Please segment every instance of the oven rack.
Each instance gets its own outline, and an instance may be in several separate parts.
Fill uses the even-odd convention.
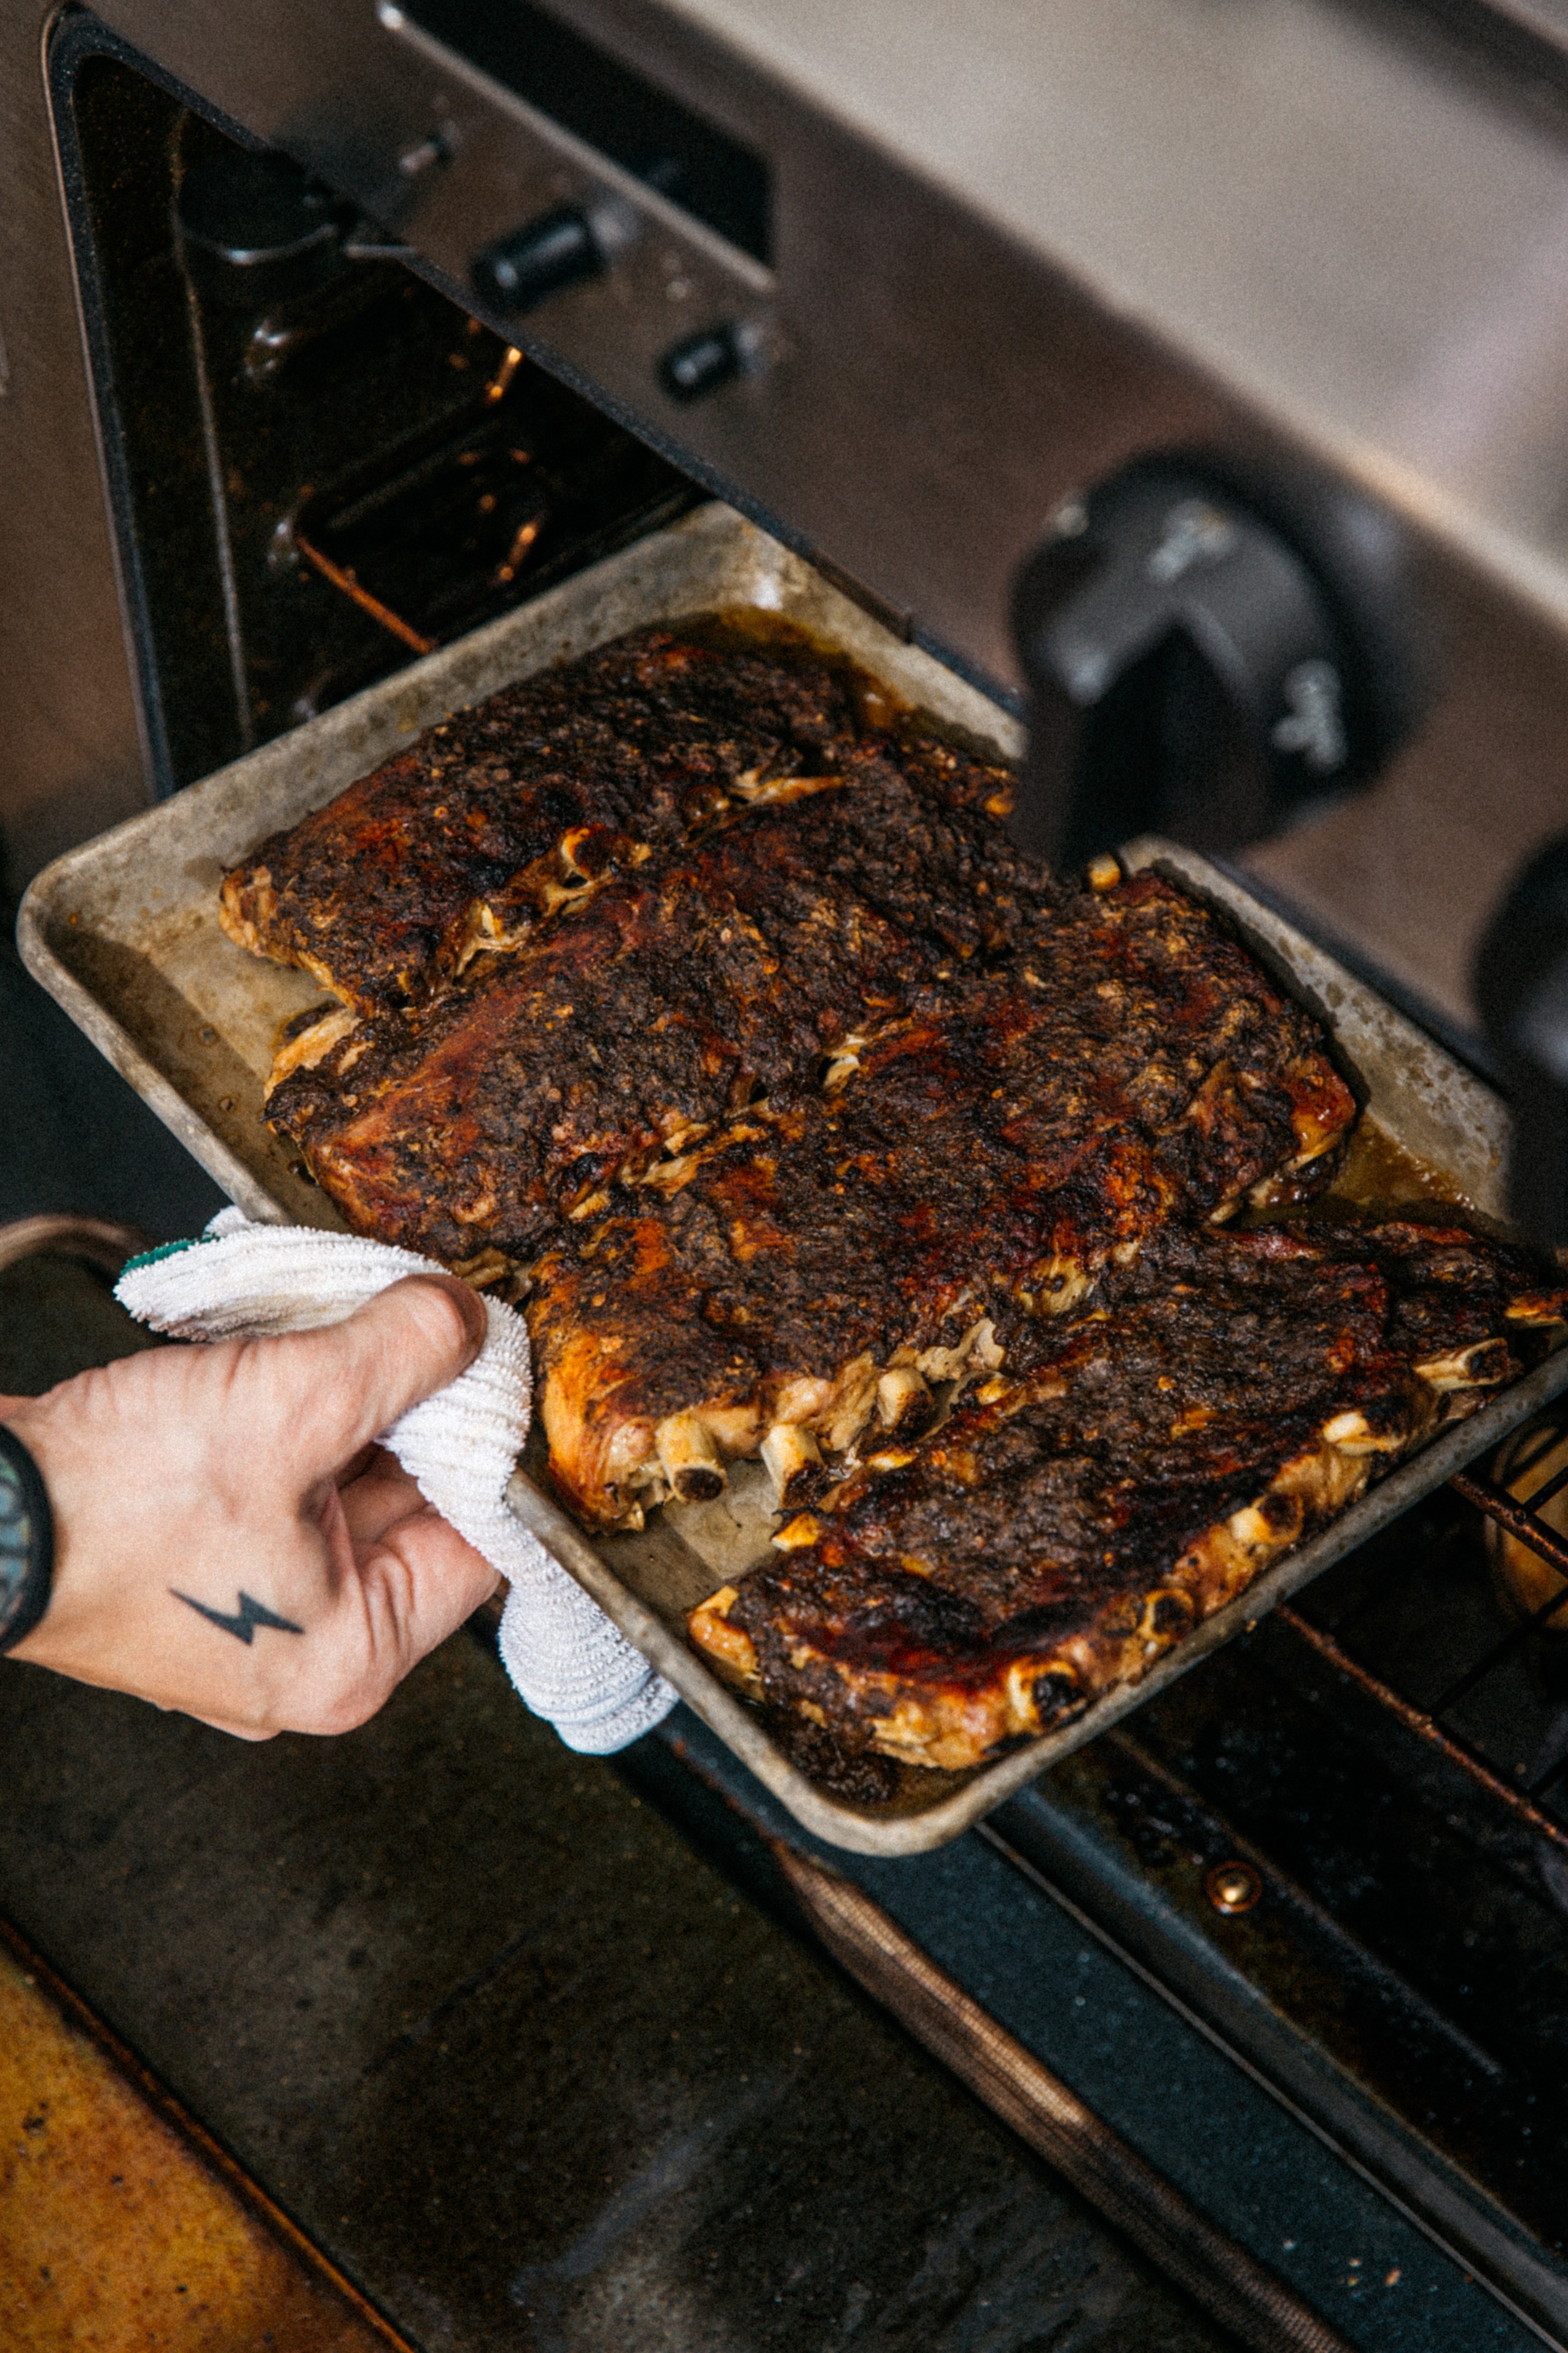
[[[1545,1810],[1543,1802],[1568,1772],[1568,1738],[1554,1744],[1555,1751],[1528,1777],[1516,1766],[1511,1778],[1475,1737],[1455,1727],[1453,1713],[1498,1674],[1568,1602],[1568,1542],[1541,1514],[1568,1483],[1568,1461],[1521,1499],[1479,1466],[1452,1474],[1447,1490],[1556,1571],[1563,1583],[1541,1604],[1462,1663],[1455,1660],[1436,1697],[1420,1702],[1357,1654],[1352,1638],[1358,1622],[1387,1591],[1386,1582],[1377,1580],[1330,1630],[1289,1600],[1277,1605],[1271,1620],[1403,1727],[1455,1766],[1516,1820],[1568,1855],[1568,1824]],[[1510,1475],[1516,1483],[1555,1449],[1568,1430],[1568,1412],[1560,1406],[1529,1425],[1510,1451]],[[1390,1572],[1394,1577],[1416,1578],[1431,1567],[1435,1551],[1453,1535],[1452,1528],[1424,1548],[1416,1546]]]

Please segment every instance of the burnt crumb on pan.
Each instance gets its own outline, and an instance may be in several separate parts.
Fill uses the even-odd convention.
[[[763,1706],[762,1724],[793,1765],[829,1795],[853,1804],[882,1807],[892,1803],[900,1791],[900,1767],[858,1740],[844,1738],[797,1712],[793,1706]]]
[[[333,993],[279,1040],[268,1114],[357,1229],[423,1251],[525,1303],[553,1483],[588,1527],[637,1529],[663,1501],[716,1498],[738,1458],[761,1456],[781,1506],[773,1559],[691,1613],[693,1645],[753,1703],[803,1771],[855,1803],[889,1805],[911,1769],[966,1770],[1072,1719],[1147,1666],[1424,1435],[1510,1373],[1525,1326],[1562,1320],[1563,1295],[1497,1247],[1436,1225],[1241,1225],[1300,1213],[1340,1167],[1357,1109],[1320,1028],[1201,902],[1152,871],[1063,881],[1014,848],[1009,771],[899,712],[842,666],[643,630],[459,715],[239,867],[225,884],[226,925],[246,946],[308,968]]]

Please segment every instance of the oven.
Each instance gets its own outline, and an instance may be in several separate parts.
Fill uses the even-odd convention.
[[[1542,1241],[1568,1240],[1568,18],[1548,0],[1498,6],[1068,0],[1048,10],[573,0],[252,7],[122,0],[50,12],[5,0],[1,432],[6,480],[2,833],[13,886],[65,849],[717,495],[765,526],[873,616],[1029,721],[1035,839],[1072,858],[1152,826],[1201,847],[1511,1097],[1516,1208]],[[1042,1897],[1362,2184],[1471,2277],[1512,2327],[1568,2344],[1568,1431],[1550,1419],[1408,1513],[1247,1635],[968,1835],[1023,1922]],[[697,1840],[783,1894],[929,2044],[1251,2343],[1311,2342],[1313,2294],[1235,2184],[1163,2206],[1145,2176],[1180,2169],[1103,2122],[991,2000],[1010,1914],[980,1905],[938,1967],[919,1893],[938,1867],[829,1863],[684,1715],[628,1767]],[[1345,2257],[1345,2341],[1387,2344],[1370,2272]]]

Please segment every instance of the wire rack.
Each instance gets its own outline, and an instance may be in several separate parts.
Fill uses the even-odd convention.
[[[1276,1608],[1274,1620],[1358,1690],[1467,1775],[1517,1820],[1568,1854],[1568,1823],[1544,1809],[1554,1792],[1568,1796],[1568,1742],[1527,1775],[1516,1765],[1511,1772],[1456,1719],[1457,1712],[1509,1668],[1554,1618],[1568,1620],[1568,1539],[1542,1516],[1554,1499],[1568,1489],[1568,1459],[1553,1469],[1552,1461],[1568,1447],[1568,1409],[1559,1407],[1524,1430],[1489,1472],[1477,1468],[1457,1474],[1447,1482],[1451,1493],[1557,1574],[1551,1591],[1538,1608],[1520,1613],[1502,1633],[1488,1629],[1464,1656],[1450,1659],[1438,1694],[1423,1702],[1397,1686],[1385,1664],[1376,1669],[1357,1652],[1356,1630],[1363,1610],[1352,1608],[1331,1631],[1289,1604]],[[1430,1566],[1430,1548],[1413,1544],[1398,1574],[1418,1577]]]

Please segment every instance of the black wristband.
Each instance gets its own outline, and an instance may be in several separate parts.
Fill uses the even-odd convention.
[[[43,1479],[28,1450],[8,1427],[0,1423],[0,1655],[11,1649],[37,1626],[47,1608],[51,1592],[54,1549],[53,1519]]]

